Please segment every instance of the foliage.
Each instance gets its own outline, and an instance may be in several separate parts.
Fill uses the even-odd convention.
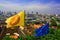
[[[34,37],[33,35],[29,36],[21,36],[17,39],[16,40],[60,40],[60,31],[59,31],[56,29],[49,28],[49,34],[46,35],[41,37]],[[15,39],[10,38],[7,36],[5,36],[3,40],[15,40]]]
[[[59,25],[58,23],[57,28],[60,29],[60,24]]]
[[[60,22],[60,18],[55,19],[59,22]]]
[[[48,23],[46,22],[48,21],[44,21],[44,24]]]
[[[57,26],[57,24],[55,20],[53,19],[50,20],[51,24],[50,26]]]

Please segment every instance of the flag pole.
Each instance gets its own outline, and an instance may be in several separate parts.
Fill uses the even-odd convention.
[[[23,31],[24,29],[25,28],[20,26],[20,31],[24,36],[25,34]]]
[[[21,30],[20,30],[23,35],[25,35],[25,33]]]

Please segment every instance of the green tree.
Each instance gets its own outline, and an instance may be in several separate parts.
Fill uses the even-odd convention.
[[[57,27],[58,28],[60,29],[60,24],[58,24]]]
[[[53,19],[50,20],[51,24],[50,26],[57,26],[57,24],[55,20]]]

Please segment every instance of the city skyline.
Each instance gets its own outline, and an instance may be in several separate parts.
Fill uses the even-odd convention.
[[[38,11],[39,13],[43,13],[43,14],[47,13],[51,13],[52,14],[53,13],[54,14],[58,13],[56,14],[60,14],[60,10],[59,12],[60,8],[60,0],[0,0],[0,10],[7,11],[19,11],[23,10],[32,11]]]

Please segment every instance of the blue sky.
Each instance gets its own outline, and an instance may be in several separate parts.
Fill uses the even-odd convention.
[[[60,3],[60,0],[0,0],[0,2],[9,1],[7,2],[18,3],[26,3],[24,4],[29,3],[33,1],[36,1],[42,3],[47,3],[52,2],[52,1],[56,3]]]
[[[59,12],[60,8],[60,0],[0,0],[0,10],[9,11],[17,11],[24,10],[31,11],[29,10],[34,11],[38,11],[40,13],[52,13],[50,14],[54,13],[54,14],[58,13],[59,15],[60,11]]]

